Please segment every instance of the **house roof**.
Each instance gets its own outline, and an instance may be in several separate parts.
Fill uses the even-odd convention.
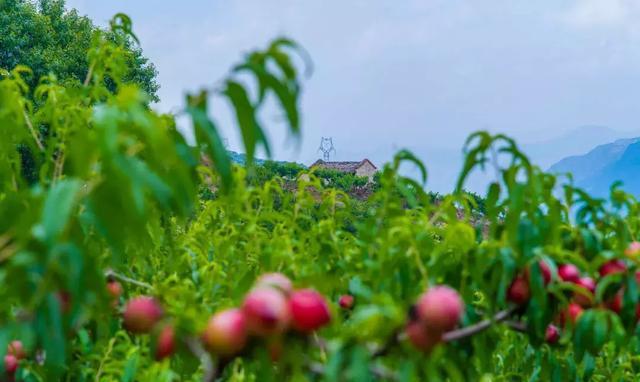
[[[355,172],[359,168],[366,163],[369,163],[374,169],[378,169],[372,162],[365,158],[361,161],[330,161],[326,162],[320,159],[313,163],[310,167],[319,167],[323,168],[332,169],[343,172]]]

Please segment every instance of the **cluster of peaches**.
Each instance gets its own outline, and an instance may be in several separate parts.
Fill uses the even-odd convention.
[[[261,276],[245,297],[240,307],[220,311],[210,317],[200,337],[203,345],[210,353],[222,358],[229,358],[242,352],[251,338],[266,339],[270,344],[291,330],[305,336],[330,323],[331,316],[327,301],[320,293],[312,289],[294,289],[291,281],[281,273],[269,273]],[[420,296],[410,312],[408,321],[404,329],[404,335],[414,347],[422,351],[429,351],[442,342],[444,334],[455,329],[464,313],[465,305],[457,291],[445,285],[438,285],[430,288]],[[122,316],[124,328],[134,334],[151,334],[154,347],[154,356],[158,361],[170,356],[175,352],[176,338],[175,328],[165,316],[162,306],[154,297],[139,296],[129,300],[123,308]],[[566,309],[560,312],[555,322],[562,327],[568,322],[574,324],[585,309],[594,307],[597,281],[581,273],[578,267],[573,264],[559,264],[556,276],[546,262],[540,260],[539,267],[544,286],[555,280],[572,283],[578,287]],[[531,297],[529,268],[514,278],[507,292],[507,300],[518,306],[526,305]],[[19,363],[26,355],[22,342],[15,340],[10,343],[4,361],[4,368],[9,380],[13,378]],[[614,259],[606,262],[598,269],[601,278],[614,274],[625,274],[629,270],[624,260]],[[622,310],[624,287],[601,305],[619,314]],[[111,277],[107,283],[107,292],[112,296],[115,307],[123,291],[121,284]],[[546,331],[546,342],[553,344],[559,340],[560,332],[557,326],[550,324]],[[354,296],[342,295],[338,302],[341,308],[348,310],[354,306]],[[625,253],[628,257],[640,255],[640,242],[633,242]],[[278,358],[279,349],[269,347],[272,358]],[[640,320],[640,303],[636,308],[636,318]],[[640,270],[635,273],[636,281],[640,286]]]
[[[312,289],[294,290],[291,280],[279,273],[269,273],[261,276],[245,297],[241,307],[224,310],[211,316],[201,335],[202,344],[209,352],[223,358],[229,358],[243,351],[250,338],[261,338],[271,341],[290,331],[306,335],[330,323],[331,317],[329,307],[324,297],[318,292]],[[149,296],[138,296],[127,301],[122,311],[123,326],[132,334],[150,334],[154,350],[153,355],[156,360],[161,360],[172,355],[176,348],[176,330],[158,300]],[[4,360],[4,368],[7,377],[12,380],[19,366],[19,361],[27,357],[22,341],[14,340],[8,346],[8,350]],[[119,300],[123,293],[123,287],[118,281],[110,277],[107,281],[106,288],[113,301],[113,306],[117,308]],[[354,303],[354,296],[347,295],[340,297],[339,304],[343,309],[351,309]],[[68,310],[69,299],[59,293],[62,311]],[[278,357],[279,347],[269,347],[272,357]]]
[[[4,367],[8,380],[12,380],[18,368],[19,361],[26,357],[26,352],[22,342],[18,340],[14,340],[8,344],[7,353],[4,358]]]
[[[427,352],[437,345],[442,342],[443,334],[454,329],[458,324],[461,318],[465,308],[464,303],[457,291],[445,285],[438,285],[430,288],[419,297],[416,303],[412,307],[409,314],[409,318],[404,330],[406,336],[410,342],[416,349]]]
[[[578,291],[574,292],[569,303],[565,309],[559,313],[555,322],[562,327],[568,322],[574,325],[585,309],[595,307],[595,293],[598,282],[589,276],[582,275],[580,270],[575,264],[560,264],[557,268],[557,278],[552,273],[551,269],[547,263],[540,261],[539,266],[544,285],[546,286],[553,281],[559,279],[560,281],[574,284],[578,287]],[[514,304],[522,306],[527,304],[531,298],[529,270],[517,275],[513,280],[507,292],[507,299]],[[620,259],[612,259],[601,265],[598,271],[600,278],[615,274],[625,274],[629,271],[626,262]],[[601,308],[609,309],[619,314],[622,310],[624,293],[624,288],[620,288],[611,298],[601,304]],[[559,328],[551,323],[546,329],[546,342],[553,344],[559,340]],[[640,254],[640,242],[633,242],[624,253],[628,256],[635,256]],[[640,303],[636,307],[636,318],[640,320]],[[640,270],[635,273],[636,282],[640,285]]]
[[[272,339],[283,335],[291,329],[302,334],[308,334],[330,323],[331,316],[327,302],[319,292],[309,289],[294,290],[292,283],[287,277],[279,273],[269,273],[261,276],[245,297],[241,307],[220,311],[211,316],[201,336],[202,343],[209,352],[223,358],[233,356],[243,351],[250,337]],[[165,321],[162,307],[153,297],[141,296],[129,300],[124,307],[123,316],[123,326],[132,333],[152,333],[156,359],[160,360],[173,354],[175,346],[175,332],[173,326]],[[109,287],[118,293],[119,287]]]

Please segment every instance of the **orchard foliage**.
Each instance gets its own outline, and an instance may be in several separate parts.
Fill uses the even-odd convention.
[[[65,10],[65,0],[40,0],[36,1],[20,0],[0,0],[0,63],[0,67],[9,70],[19,65],[27,66],[33,72],[24,78],[32,89],[42,77],[54,73],[61,83],[84,83],[90,64],[87,52],[96,36],[107,34],[110,39],[116,39],[117,35],[100,29],[94,25],[90,19],[79,15],[76,10]],[[133,38],[129,36],[123,44],[123,59],[127,61],[125,81],[139,85],[153,100],[157,100],[157,91],[159,87],[156,81],[157,72],[155,68],[143,54]],[[116,84],[110,83],[111,88]]]
[[[256,148],[271,151],[259,113],[268,97],[280,103],[291,133],[299,136],[299,48],[287,39],[276,40],[265,49],[251,53],[215,88],[189,95],[184,113],[192,118],[197,145],[191,147],[176,130],[173,116],[157,114],[147,107],[149,96],[126,80],[127,66],[125,40],[132,35],[129,18],[118,14],[111,24],[117,39],[97,33],[88,52],[88,80],[82,85],[60,84],[54,75],[43,76],[34,90],[25,79],[31,70],[21,65],[0,74],[0,265],[0,350],[3,378],[30,381],[105,381],[288,380],[501,381],[634,380],[639,371],[637,327],[639,246],[638,203],[614,184],[609,200],[598,199],[535,168],[509,138],[482,132],[472,135],[466,145],[467,158],[455,193],[436,198],[423,190],[428,174],[423,164],[409,152],[402,151],[378,174],[376,190],[364,204],[312,174],[295,178],[293,189],[284,188],[281,175],[250,182]],[[223,97],[233,110],[248,156],[247,167],[232,166],[208,107],[210,97]],[[466,177],[478,167],[492,166],[497,176],[483,199],[462,191]],[[43,158],[35,183],[25,180],[19,149],[25,145]],[[421,169],[421,180],[400,176],[397,169],[408,161]],[[202,189],[210,190],[209,198],[198,198]]]

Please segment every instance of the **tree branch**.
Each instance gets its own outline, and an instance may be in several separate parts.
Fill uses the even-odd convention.
[[[508,309],[501,311],[495,314],[492,318],[484,320],[472,325],[459,329],[445,333],[442,338],[442,342],[451,342],[459,340],[473,335],[485,330],[495,323],[503,321],[512,315],[518,308],[517,307],[513,307]]]
[[[110,269],[107,269],[104,274],[108,278],[114,278],[127,283],[133,284],[140,287],[151,290],[155,289],[153,287],[153,286],[147,283],[133,279],[123,275],[117,273]]]

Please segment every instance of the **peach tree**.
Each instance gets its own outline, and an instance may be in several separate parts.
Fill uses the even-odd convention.
[[[470,136],[465,148],[466,158],[455,192],[436,200],[424,191],[428,171],[412,153],[402,150],[379,174],[377,191],[363,204],[341,190],[326,186],[312,171],[287,189],[279,176],[248,182],[256,168],[252,162],[258,148],[271,153],[262,118],[267,104],[279,105],[287,128],[297,138],[300,134],[300,68],[310,66],[304,52],[289,39],[276,39],[265,49],[249,53],[219,84],[188,96],[182,115],[191,120],[196,144],[189,144],[176,129],[175,116],[158,114],[149,108],[146,95],[126,80],[125,46],[134,38],[128,16],[116,15],[109,34],[96,33],[87,57],[91,65],[84,82],[60,84],[53,73],[40,79],[35,90],[26,85],[27,67],[6,68],[0,72],[0,295],[0,374],[2,379],[25,381],[145,381],[284,380],[499,381],[633,380],[638,372],[638,272],[638,202],[615,185],[605,201],[536,168],[508,137],[480,132]],[[249,159],[246,167],[231,165],[209,105],[213,97],[228,101]],[[486,166],[495,174],[478,214],[477,199],[462,191],[469,173]],[[25,181],[19,147],[25,145],[38,155],[38,182]],[[401,176],[398,169],[407,162],[417,166],[422,176],[418,180]]]

